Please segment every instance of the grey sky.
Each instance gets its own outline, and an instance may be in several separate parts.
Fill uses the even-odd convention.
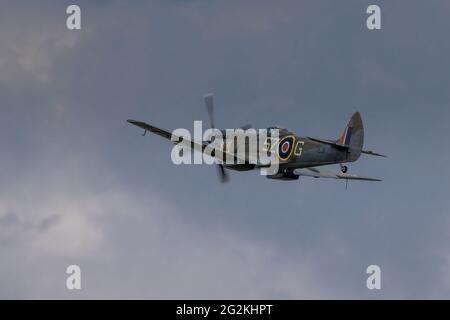
[[[449,196],[450,174],[449,128],[450,8],[448,1],[133,1],[77,1],[82,10],[82,31],[68,31],[65,27],[67,1],[0,1],[0,144],[3,150],[0,165],[0,298],[450,298]],[[300,134],[331,138],[337,137],[354,111],[361,111],[366,131],[365,147],[390,155],[387,159],[363,157],[349,168],[351,172],[384,178],[382,183],[351,183],[347,192],[343,183],[306,178],[289,183],[268,180],[257,173],[231,173],[231,184],[219,185],[213,166],[174,166],[170,160],[171,144],[154,135],[140,136],[141,131],[125,123],[128,118],[140,119],[167,129],[192,128],[193,120],[207,120],[202,95],[207,92],[215,92],[217,126],[231,128],[250,123],[259,128],[279,123]],[[72,263],[82,267],[83,288],[79,293],[65,290],[65,268]],[[376,3],[382,8],[382,30],[373,32],[365,29],[366,6]],[[372,263],[382,267],[382,291],[367,291],[365,268]]]

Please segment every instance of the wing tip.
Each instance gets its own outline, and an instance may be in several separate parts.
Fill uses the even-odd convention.
[[[147,124],[145,122],[131,119],[128,119],[127,122],[138,127],[144,128]]]

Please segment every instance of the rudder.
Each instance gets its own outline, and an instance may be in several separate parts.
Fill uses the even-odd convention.
[[[359,112],[355,112],[352,116],[350,120],[344,130],[340,136],[336,141],[336,143],[343,146],[348,147],[348,161],[356,161],[360,157],[361,151],[363,147],[364,137],[364,131],[361,116]]]

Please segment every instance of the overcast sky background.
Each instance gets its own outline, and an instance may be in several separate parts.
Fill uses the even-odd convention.
[[[450,5],[449,1],[314,1],[76,1],[82,8],[82,31],[68,31],[65,26],[67,1],[0,1],[0,268],[0,298],[162,298],[166,299],[227,298],[450,298],[450,169],[449,131]],[[174,166],[170,160],[171,144],[155,135],[139,136],[142,132],[126,123],[126,119],[137,118],[167,129],[192,128],[193,120],[207,120],[202,94],[215,92],[217,127],[234,128],[251,122],[257,129],[280,123],[301,135],[337,138],[354,111],[361,111],[365,127],[365,147],[390,155],[387,159],[362,156],[358,162],[350,165],[350,172],[382,178],[382,183],[351,182],[347,191],[343,182],[304,178],[294,182],[269,181],[257,172],[231,173],[231,183],[219,185],[213,166]],[[82,270],[82,291],[68,291],[65,287],[67,265],[78,264]],[[365,25],[367,5],[378,4],[382,10],[382,31],[369,31]],[[365,268],[374,263],[382,268],[382,290],[367,290]]]

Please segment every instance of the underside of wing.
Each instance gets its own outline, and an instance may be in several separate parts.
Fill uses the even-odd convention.
[[[172,139],[172,135],[171,133],[167,131],[153,126],[141,121],[133,120],[127,120],[127,122],[128,122],[147,131],[154,133],[160,136],[170,140]]]
[[[356,174],[340,173],[336,173],[317,170],[319,169],[312,167],[311,168],[307,168],[297,169],[294,170],[294,174],[301,176],[308,176],[318,178],[344,179],[351,180],[374,181],[382,181],[379,179],[373,178],[355,175]]]
[[[133,120],[128,120],[126,121],[145,130],[156,134],[169,140],[173,141],[174,143],[181,144],[192,149],[200,152],[204,152],[208,147],[208,154],[212,154],[211,150],[215,149],[214,153],[217,159],[222,160],[218,155],[222,154],[224,159],[229,156],[245,164],[246,160],[239,158],[236,154],[230,153],[226,151],[221,149],[216,145],[209,144],[204,142],[200,143],[186,138],[174,135],[170,132],[151,125],[141,121]]]

